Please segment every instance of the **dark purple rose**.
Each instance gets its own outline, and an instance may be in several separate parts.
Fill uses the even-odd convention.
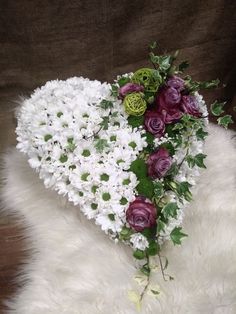
[[[185,88],[185,83],[183,79],[177,76],[171,76],[173,77],[169,78],[166,84],[168,87],[172,87],[176,89],[176,90],[180,92],[184,90]]]
[[[188,96],[182,96],[181,103],[180,107],[183,112],[191,115],[197,117],[201,117],[202,114],[199,111],[198,105],[195,97],[190,95],[186,95]]]
[[[156,224],[157,215],[157,211],[156,207],[152,204],[150,200],[144,197],[139,196],[131,203],[130,203],[129,207],[126,212],[126,219],[129,224],[131,228],[138,232],[142,232],[145,228],[149,228],[155,226]]]
[[[166,111],[168,110],[162,109],[161,112],[163,118],[163,121],[167,124],[169,124],[179,121],[183,115],[183,114],[179,109],[175,108],[171,110]]]
[[[155,152],[150,155],[147,161],[148,169],[148,175],[153,179],[159,178],[159,179],[165,176],[168,171],[171,167],[172,163],[172,159],[170,156],[168,151],[164,148],[160,148]]]
[[[165,124],[160,113],[155,111],[147,111],[146,110],[144,123],[146,130],[153,134],[156,137],[162,137],[164,134],[165,128]]]
[[[132,83],[127,83],[119,89],[119,97],[123,99],[127,94],[134,92],[142,92],[144,89],[144,87],[138,84]]]

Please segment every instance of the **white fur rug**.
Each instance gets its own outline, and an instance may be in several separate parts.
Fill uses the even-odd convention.
[[[127,290],[139,288],[133,278],[136,271],[131,249],[119,244],[115,244],[92,222],[87,220],[79,210],[52,191],[46,190],[39,178],[28,165],[24,156],[15,149],[6,154],[3,175],[7,179],[2,191],[6,212],[17,214],[24,224],[26,235],[29,239],[34,252],[28,264],[24,269],[22,279],[26,282],[17,294],[9,303],[9,313],[20,314],[59,314],[63,313],[72,314],[132,314],[137,312],[134,306],[127,298]],[[187,210],[183,228],[189,235],[180,247],[175,247],[170,243],[166,244],[163,252],[169,259],[168,273],[176,277],[174,281],[164,282],[158,272],[152,280],[158,282],[161,293],[157,299],[145,296],[141,313],[182,314],[207,314],[236,313],[236,186],[235,180],[236,170],[236,153],[234,133],[210,125],[210,135],[206,143],[207,161],[207,170],[204,170],[194,193],[195,200]]]

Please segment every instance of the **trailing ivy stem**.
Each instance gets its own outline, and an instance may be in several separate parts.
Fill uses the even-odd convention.
[[[142,300],[145,294],[150,283],[151,273],[151,269],[147,276],[147,282],[141,294],[140,293],[140,297],[139,301],[142,302]],[[149,264],[150,266],[150,260],[148,255],[147,257],[147,264],[150,270]]]
[[[163,265],[160,254],[158,252],[158,255],[160,263],[161,270],[163,279],[165,280],[163,281],[167,281],[166,276],[165,274]]]

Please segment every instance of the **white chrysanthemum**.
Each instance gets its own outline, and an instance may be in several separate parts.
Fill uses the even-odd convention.
[[[138,249],[144,251],[149,245],[147,238],[140,233],[135,233],[130,237],[130,241],[132,244],[134,249]]]

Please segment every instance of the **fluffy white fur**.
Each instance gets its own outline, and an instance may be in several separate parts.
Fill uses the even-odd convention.
[[[131,249],[120,244],[115,244],[92,222],[87,220],[79,210],[54,192],[46,189],[36,174],[30,168],[24,156],[15,150],[13,150],[6,155],[3,175],[6,181],[2,191],[5,207],[5,211],[16,214],[26,227],[25,231],[33,249],[32,257],[24,268],[22,277],[24,284],[17,294],[9,303],[9,313],[20,314],[57,314],[61,313],[74,314],[132,314],[137,312],[134,306],[127,298],[127,290],[138,288],[133,278],[136,271]],[[206,143],[207,161],[207,170],[204,170],[194,193],[194,200],[187,210],[183,228],[189,235],[180,247],[174,247],[170,242],[165,245],[163,252],[169,259],[168,272],[175,277],[174,281],[164,282],[159,272],[152,278],[153,282],[157,281],[162,291],[158,299],[145,296],[141,313],[182,314],[207,314],[236,313],[236,200],[235,185],[236,151],[232,132],[223,130],[215,126],[210,126],[210,135]]]

